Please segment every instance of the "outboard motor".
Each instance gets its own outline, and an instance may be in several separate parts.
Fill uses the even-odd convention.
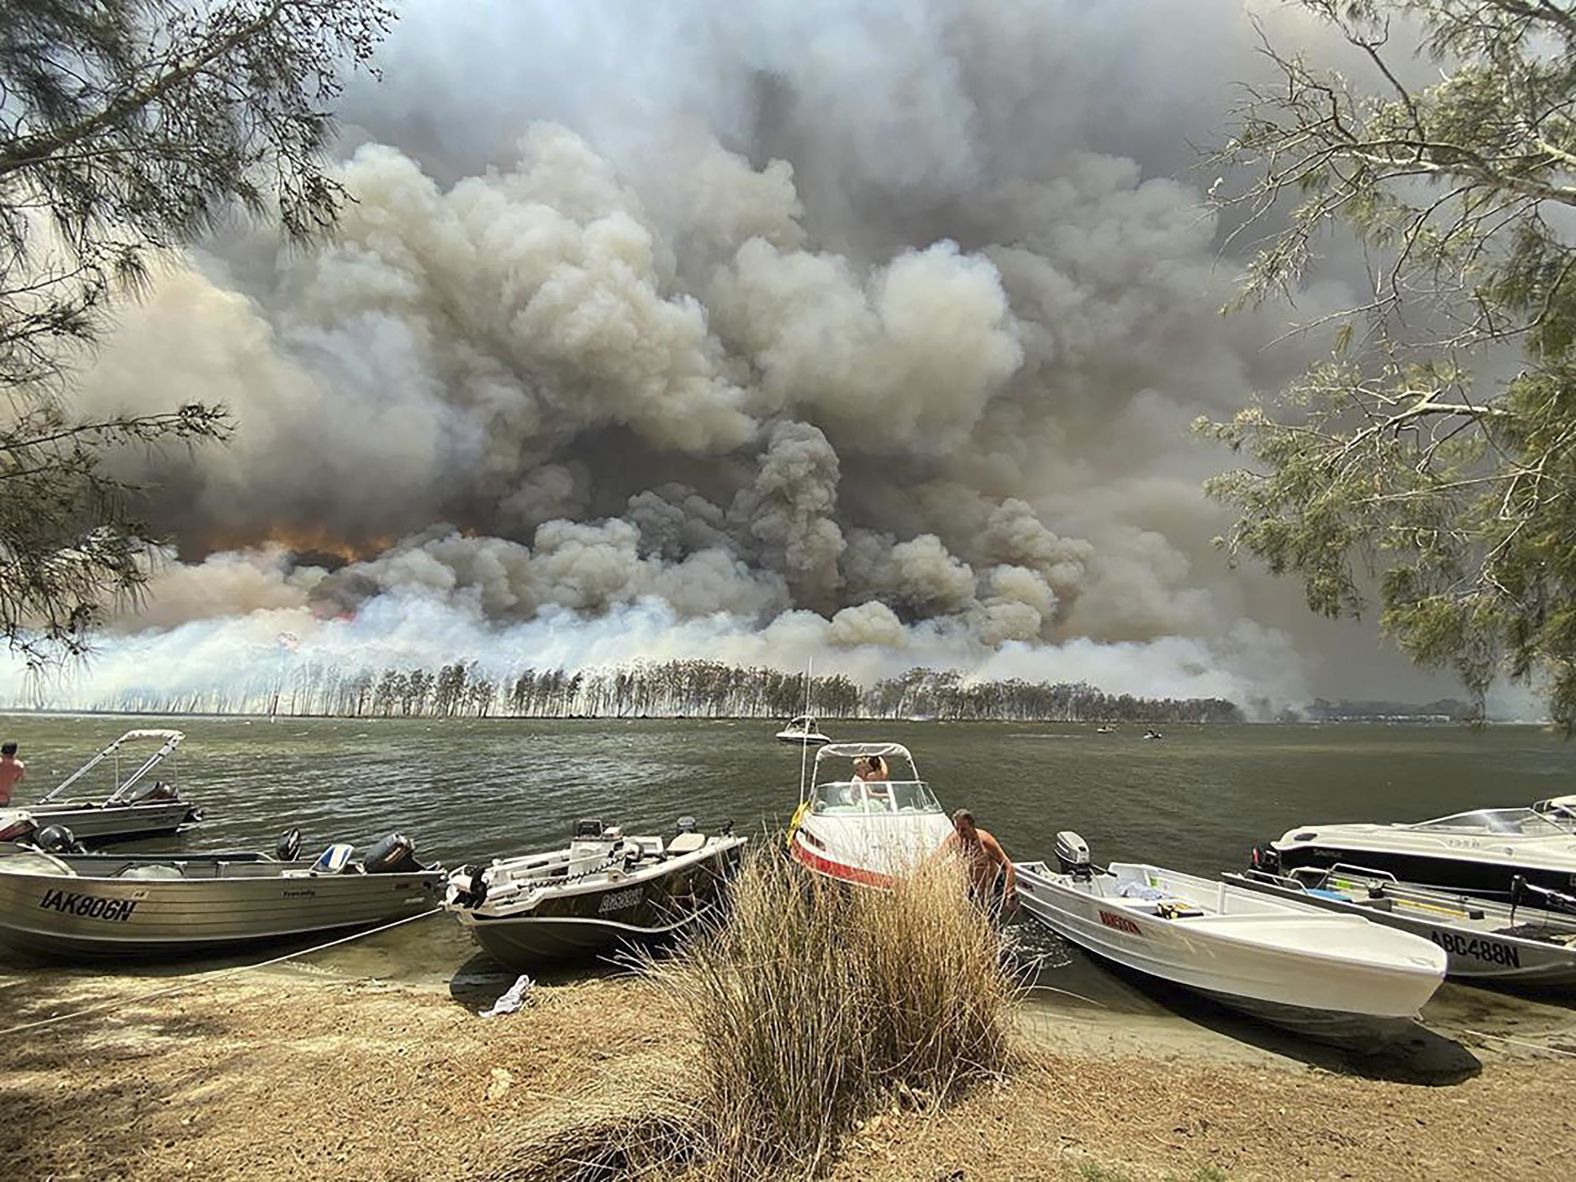
[[[603,821],[599,818],[581,818],[576,821],[572,835],[576,839],[594,839],[602,836],[605,829]]]
[[[21,813],[0,824],[0,842],[27,842],[33,840],[39,826],[29,813]]]
[[[1268,845],[1256,845],[1251,848],[1250,860],[1253,868],[1271,874],[1278,874],[1281,868],[1280,855],[1274,848]]]
[[[450,890],[449,901],[458,906],[469,908],[480,907],[485,901],[488,891],[484,867],[472,867],[467,865],[462,867],[451,876],[449,883]]]
[[[156,779],[153,783],[140,786],[132,792],[128,799],[130,803],[134,804],[146,802],[173,801],[179,798],[178,792],[174,787]]]
[[[292,862],[298,858],[301,842],[301,833],[299,828],[293,828],[280,835],[276,843],[275,855],[279,862]]]
[[[697,823],[695,817],[686,815],[679,818],[676,824],[676,833],[679,834],[691,833],[696,831]]]
[[[1092,875],[1089,846],[1080,835],[1073,831],[1060,831],[1055,838],[1055,854],[1062,873],[1069,874],[1079,880],[1089,880]]]
[[[374,874],[403,873],[415,872],[424,869],[414,857],[415,843],[401,833],[393,832],[377,842],[365,855],[362,862],[365,873]]]
[[[61,825],[50,825],[39,831],[34,838],[34,844],[42,851],[55,854],[79,854],[87,852],[69,828]]]

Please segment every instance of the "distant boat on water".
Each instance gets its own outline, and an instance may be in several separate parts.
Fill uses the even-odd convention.
[[[808,715],[802,715],[790,719],[783,729],[775,735],[779,741],[792,744],[820,746],[831,742],[830,738],[818,730],[816,717]]]

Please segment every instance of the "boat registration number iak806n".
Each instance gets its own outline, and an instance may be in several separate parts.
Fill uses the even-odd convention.
[[[76,892],[65,892],[59,889],[50,889],[45,892],[38,905],[42,909],[48,909],[81,917],[123,923],[129,920],[138,903],[130,899],[112,898]]]

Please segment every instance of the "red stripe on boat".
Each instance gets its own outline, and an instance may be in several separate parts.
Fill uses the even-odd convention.
[[[809,869],[839,880],[872,887],[889,888],[895,883],[892,877],[875,872],[842,864],[820,856],[807,848],[801,836],[797,834],[792,851],[794,858]]]

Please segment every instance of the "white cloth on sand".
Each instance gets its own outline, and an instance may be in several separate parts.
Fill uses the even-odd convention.
[[[518,1012],[527,1002],[534,983],[528,974],[521,974],[510,988],[496,1000],[489,1010],[478,1011],[479,1016],[485,1018]]]

